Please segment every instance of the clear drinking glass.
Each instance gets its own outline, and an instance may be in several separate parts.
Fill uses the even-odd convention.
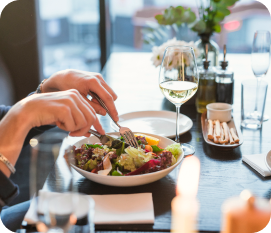
[[[30,144],[32,147],[30,173],[30,194],[33,199],[31,203],[33,211],[32,217],[37,223],[37,230],[44,232],[53,232],[64,233],[68,231],[71,224],[76,223],[76,218],[74,218],[74,213],[75,205],[73,191],[72,173],[69,163],[73,156],[72,151],[67,143],[64,143],[64,139],[67,135],[67,134],[55,132],[47,132],[39,136],[30,140]],[[48,187],[45,182],[50,178],[51,183]],[[65,156],[58,158],[59,154],[65,155]],[[70,151],[66,153],[65,151]]]
[[[269,68],[270,60],[270,42],[271,44],[270,35],[270,31],[266,31],[262,30],[264,31],[256,31],[254,35],[254,37],[252,49],[252,65],[251,63],[252,69],[254,74],[257,79],[257,84],[255,88],[256,94],[256,103],[258,102],[257,100],[259,93],[259,88],[261,80],[266,74]],[[261,113],[259,112],[257,108],[257,104],[255,104],[255,106],[254,110],[251,114],[251,117],[258,119],[261,117]],[[265,115],[263,119],[264,121],[269,119],[269,117]]]
[[[263,120],[265,107],[268,83],[262,80],[258,85],[258,93],[257,98],[251,93],[255,92],[255,86],[257,85],[257,81],[254,79],[243,80],[241,87],[241,125],[245,128],[252,129],[256,129],[261,128]],[[254,116],[254,111],[256,105],[258,113],[257,117]]]
[[[180,144],[179,127],[179,114],[181,105],[190,99],[196,92],[198,88],[198,73],[197,68],[196,61],[193,48],[188,46],[168,46],[165,51],[160,69],[159,80],[159,86],[162,92],[167,99],[176,106],[177,117],[176,118],[176,136],[175,141]],[[195,151],[193,147],[188,144],[182,143],[182,147],[185,155],[193,154]]]
[[[94,211],[95,203],[93,199],[89,196],[82,194],[75,194],[75,198],[74,200],[76,204],[75,213],[77,220],[76,224],[74,226],[73,225],[69,231],[69,233],[93,233],[95,232],[94,223]]]

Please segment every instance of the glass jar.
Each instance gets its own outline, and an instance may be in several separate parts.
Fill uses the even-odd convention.
[[[195,42],[195,45],[198,49],[200,54],[197,59],[197,64],[200,65],[202,64],[202,60],[205,59],[205,45],[208,44],[208,59],[210,62],[210,66],[218,66],[219,64],[219,59],[218,61],[219,55],[219,48],[218,44],[214,41],[210,39],[211,34],[199,34],[200,38],[199,40]]]

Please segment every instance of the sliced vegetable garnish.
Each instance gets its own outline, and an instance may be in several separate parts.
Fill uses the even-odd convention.
[[[153,160],[150,160],[146,163],[136,170],[132,172],[126,174],[125,176],[136,175],[141,174],[141,173],[146,171],[152,168],[153,170],[156,166],[160,166],[161,162],[162,161],[155,159],[151,159]]]
[[[162,149],[155,145],[150,146],[152,147],[153,151],[153,152],[158,153],[156,152],[161,152],[165,149]]]
[[[108,153],[104,158],[103,160],[103,164],[104,170],[102,170],[98,171],[99,176],[100,175],[107,176],[110,172],[112,169],[112,165],[109,158],[109,157]]]
[[[112,173],[112,176],[124,176],[118,172],[119,171],[114,170]]]

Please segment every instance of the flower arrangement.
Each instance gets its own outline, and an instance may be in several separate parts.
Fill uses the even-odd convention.
[[[154,66],[157,67],[160,65],[161,65],[163,57],[165,50],[168,46],[188,46],[193,48],[196,59],[197,58],[199,54],[199,51],[195,46],[193,41],[189,42],[182,41],[178,40],[175,39],[177,38],[172,38],[174,39],[169,40],[158,47],[159,46],[154,46],[152,49],[152,56],[151,60],[152,60]],[[176,54],[172,54],[172,59],[169,63],[168,69],[176,68],[179,65],[177,64],[181,64],[181,60],[180,53],[174,53]],[[189,63],[190,59],[186,58],[184,58],[185,64],[188,65],[189,65]]]

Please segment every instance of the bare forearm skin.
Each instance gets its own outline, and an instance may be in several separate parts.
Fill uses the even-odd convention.
[[[12,112],[9,112],[0,122],[0,153],[4,155],[10,162],[14,167],[21,151],[25,138],[27,135],[31,127],[29,127],[28,120],[29,119],[24,119],[25,117],[17,115]],[[9,177],[11,173],[10,171],[4,163],[0,162],[0,170],[8,177]]]

